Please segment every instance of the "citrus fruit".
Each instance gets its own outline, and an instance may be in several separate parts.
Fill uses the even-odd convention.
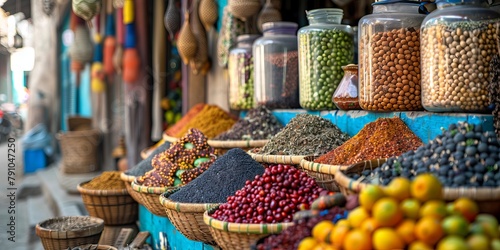
[[[468,222],[463,216],[459,215],[453,215],[446,217],[442,222],[442,227],[445,233],[449,235],[455,235],[463,237],[467,236],[469,232],[469,224]]]
[[[500,239],[494,239],[490,242],[491,248],[493,250],[500,250]]]
[[[337,250],[334,247],[326,243],[322,242],[318,244],[311,249],[312,250]]]
[[[415,227],[415,235],[417,239],[425,243],[430,246],[433,246],[443,237],[444,233],[440,221],[434,217],[422,217],[417,223]]]
[[[439,242],[437,246],[437,250],[468,250],[468,246],[465,240],[462,238],[458,236],[454,235],[449,235],[444,238],[440,241]]]
[[[391,227],[396,225],[403,219],[403,214],[401,210],[397,201],[393,198],[386,197],[381,199],[376,202],[372,209],[372,215],[377,224],[383,227]]]
[[[466,241],[468,246],[470,250],[486,250],[490,249],[490,243],[488,237],[484,235],[480,234],[473,234],[469,236]]]
[[[400,206],[402,211],[405,218],[414,219],[418,219],[419,217],[420,208],[421,206],[419,201],[415,199],[405,199],[405,200],[401,202]]]
[[[363,189],[359,195],[359,201],[360,205],[368,211],[372,211],[371,210],[375,202],[381,198],[385,196],[383,189],[379,186],[375,185],[369,185],[364,189]]]
[[[297,250],[309,250],[314,248],[318,243],[313,237],[307,237],[303,239],[302,239],[299,244],[297,248]]]
[[[383,228],[380,228],[376,230],[373,234],[373,238],[372,240],[374,249],[379,250],[400,249],[404,249],[405,245],[404,241],[400,237],[394,229],[387,227]]]
[[[372,218],[369,218],[362,222],[362,223],[360,227],[363,230],[371,234],[372,233],[379,227],[378,223]]]
[[[347,226],[340,225],[336,225],[336,226],[331,233],[329,237],[330,243],[335,247],[339,249],[342,248],[343,243],[347,234],[350,232],[350,228]]]
[[[442,200],[443,198],[442,186],[438,179],[434,175],[430,174],[421,174],[414,178],[411,184],[411,193],[412,197],[422,202],[425,202],[429,200]]]
[[[369,214],[366,209],[365,209],[362,207],[358,207],[349,212],[347,219],[351,227],[356,228],[360,227],[361,223],[368,218],[369,218]]]
[[[479,209],[476,203],[472,200],[468,198],[462,197],[463,198],[458,198],[453,204],[453,210],[461,214],[470,222],[474,221],[479,212]]]
[[[350,226],[349,222],[345,219],[341,219],[339,220],[335,223],[336,227],[341,226],[345,226],[350,227]]]
[[[410,186],[411,185],[410,181],[406,178],[401,177],[397,177],[392,180],[384,189],[385,193],[389,196],[399,201],[402,201],[408,198],[410,198],[411,193]]]
[[[408,250],[433,250],[433,248],[424,243],[420,241],[414,241],[414,242],[410,244]]]
[[[354,229],[348,233],[345,237],[343,244],[343,249],[346,250],[368,250],[372,249],[372,242],[370,234],[367,233],[360,229]]]
[[[499,225],[497,219],[493,216],[489,214],[480,214],[478,215],[477,215],[474,223],[479,223],[481,227],[486,235],[493,239],[498,238],[499,238],[499,234],[498,229]]]
[[[334,229],[335,225],[332,221],[326,220],[324,220],[315,225],[312,230],[312,237],[317,240],[316,241],[320,242],[324,242],[328,240],[329,240],[329,236],[332,230]]]
[[[414,242],[416,238],[414,233],[415,229],[415,221],[414,221],[410,219],[406,219],[397,226],[396,231],[402,240],[407,244]]]
[[[448,215],[448,211],[444,202],[440,200],[431,200],[422,204],[420,211],[420,217],[433,216],[439,219],[441,219],[447,216]]]

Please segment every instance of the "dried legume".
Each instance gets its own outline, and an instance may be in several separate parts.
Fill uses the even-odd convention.
[[[120,177],[121,173],[120,171],[104,171],[102,174],[94,178],[90,181],[82,185],[83,188],[95,190],[119,190],[124,189],[126,188],[125,184],[121,179]]]
[[[500,55],[495,55],[492,60],[490,67],[490,71],[492,75],[491,78],[489,90],[490,96],[490,101],[495,107],[492,113],[493,115],[495,131],[498,139],[500,140]]]

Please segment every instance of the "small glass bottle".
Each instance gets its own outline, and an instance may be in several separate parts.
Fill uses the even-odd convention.
[[[263,36],[257,39],[253,44],[254,62],[255,100],[257,105],[263,105],[270,109],[300,108],[299,101],[298,74],[298,62],[297,39],[296,33],[298,24],[290,22],[268,22],[263,25]]]
[[[312,110],[331,110],[335,108],[334,104],[332,101],[332,95],[342,78],[343,72],[341,67],[353,62],[354,52],[354,41],[352,28],[348,25],[340,24],[343,14],[341,9],[328,8],[326,9],[317,9],[307,12],[307,16],[310,25],[302,28],[298,31],[299,61],[299,82],[300,104],[302,108]]]
[[[421,27],[422,84],[422,102],[425,109],[434,112],[488,112],[489,100],[489,93],[488,89],[490,77],[490,64],[494,55],[499,54],[497,45],[499,36],[500,13],[488,8],[487,2],[483,0],[462,0],[458,2],[454,0],[436,0],[437,9],[427,16],[423,22]]]
[[[342,66],[342,68],[344,71],[344,75],[339,85],[332,96],[332,100],[338,109],[343,110],[357,110],[361,109],[359,105],[358,90],[358,66],[354,64],[348,64],[350,65]]]
[[[229,100],[230,108],[234,110],[248,110],[254,107],[254,75],[253,60],[252,47],[253,43],[260,35],[240,35],[237,39],[237,46],[230,51],[228,64],[229,82]]]

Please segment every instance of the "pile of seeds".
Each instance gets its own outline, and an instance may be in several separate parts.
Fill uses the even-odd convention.
[[[256,176],[264,173],[264,167],[253,159],[243,150],[236,148],[230,150],[225,154],[217,159],[206,171],[197,178],[182,187],[168,198],[174,201],[189,203],[225,203],[226,199],[244,186],[247,180],[253,180]]]
[[[269,109],[263,106],[260,106],[249,111],[245,117],[241,119],[229,130],[221,134],[214,138],[214,140],[253,140],[270,139],[281,130],[283,126],[276,118]]]
[[[207,138],[211,139],[223,132],[224,132],[231,128],[235,124],[236,120],[235,118],[219,107],[215,105],[205,105],[202,110],[198,113],[191,119],[187,123],[174,136],[178,138],[182,137],[187,133],[190,128],[195,128],[202,132]]]
[[[126,188],[125,184],[120,178],[121,171],[105,171],[100,175],[94,178],[90,181],[82,185],[82,187],[86,189],[97,190],[119,190],[124,189]]]
[[[40,225],[43,228],[56,231],[72,231],[81,230],[92,227],[97,225],[96,221],[92,220],[91,217],[77,217],[69,216],[67,217],[61,217],[52,219],[45,222]]]
[[[160,145],[155,149],[153,151],[147,158],[141,161],[134,167],[130,169],[125,172],[126,175],[135,176],[141,176],[145,174],[147,172],[153,169],[153,167],[151,163],[152,159],[157,155],[163,152],[169,148],[170,146],[170,142],[164,142],[164,143]]]
[[[300,114],[295,117],[277,134],[263,147],[259,153],[273,155],[322,155],[341,145],[350,138],[348,135],[344,133],[335,125],[328,120],[318,116],[307,114]]]
[[[315,162],[333,165],[341,164],[342,165],[352,164],[368,160],[392,157],[393,156],[398,156],[407,151],[416,149],[424,143],[412,132],[400,118],[394,118],[380,118],[373,122],[366,124],[362,130],[356,135],[340,146],[315,160]]]

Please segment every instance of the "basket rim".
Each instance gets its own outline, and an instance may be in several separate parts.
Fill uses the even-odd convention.
[[[100,136],[100,132],[101,133],[99,129],[89,129],[91,130],[87,130],[69,131],[65,132],[61,131],[57,133],[56,134],[56,139],[57,139],[61,140],[63,135],[65,139],[66,138],[75,137],[89,136],[92,135],[96,136]]]
[[[91,180],[78,184],[77,189],[81,194],[84,194],[98,196],[120,196],[129,195],[127,190],[126,188],[122,189],[107,190],[99,189],[98,190],[94,189],[90,189],[83,187],[83,185],[91,181]]]
[[[352,165],[335,165],[319,163],[314,162],[314,159],[319,158],[316,156],[306,156],[301,160],[300,165],[303,169],[310,171],[315,172],[334,175],[335,174],[339,171],[341,170],[345,170],[351,166]]]
[[[36,224],[36,234],[42,237],[47,238],[58,239],[77,238],[91,236],[100,233],[104,230],[104,220],[100,218],[91,216],[61,216],[47,219]],[[69,218],[90,220],[96,223],[94,224],[79,230],[62,231],[53,229],[49,229],[45,227],[45,223],[67,219]],[[75,232],[79,232],[76,235]]]
[[[248,154],[255,160],[259,162],[277,164],[290,164],[299,165],[303,158],[311,155],[268,155],[258,154],[258,152],[262,149],[260,148],[255,148],[247,151]]]
[[[168,190],[174,188],[172,187],[153,187],[140,185],[137,183],[137,179],[136,177],[132,183],[131,181],[131,185],[132,189],[133,190],[139,193],[152,194],[156,194],[160,195]]]
[[[171,195],[179,190],[180,189],[173,189],[175,190],[171,190],[167,191],[160,195],[159,199],[161,204],[167,209],[173,210],[179,212],[191,212],[189,213],[198,212],[205,212],[205,211],[217,206],[221,204],[222,203],[190,203],[176,202],[168,198]]]
[[[124,182],[128,182],[130,183],[134,181],[137,176],[129,175],[128,175],[124,172],[123,171],[120,175],[120,177]]]
[[[76,246],[81,248],[84,247],[92,247],[92,248],[89,249],[94,249],[93,247],[98,246],[96,250],[117,250],[119,249],[115,247],[110,245],[98,244],[83,244],[85,245]]]
[[[260,234],[268,234],[279,233],[289,227],[294,225],[294,222],[270,223],[259,223],[261,224],[253,223],[246,224],[244,223],[234,223],[222,221],[215,219],[211,215],[219,206],[207,210],[203,214],[203,219],[204,223],[210,227],[221,231],[237,233]]]
[[[165,132],[164,132],[162,136],[163,140],[167,142],[173,143],[178,141],[179,139],[179,138],[169,135]]]

